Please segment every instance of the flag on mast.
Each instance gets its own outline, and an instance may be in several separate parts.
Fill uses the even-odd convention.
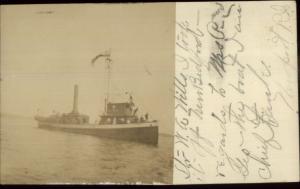
[[[107,63],[111,62],[110,55],[111,55],[110,50],[110,49],[106,51],[104,52],[106,53],[101,53],[94,57],[91,61],[92,66],[94,66],[95,62],[101,57],[106,57],[106,59]]]

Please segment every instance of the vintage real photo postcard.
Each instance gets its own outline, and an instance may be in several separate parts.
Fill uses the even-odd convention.
[[[1,5],[1,56],[0,85],[1,89],[0,120],[0,184],[194,184],[284,182],[299,181],[299,147],[297,59],[296,5],[294,1],[223,2],[171,3],[143,3],[53,4]]]
[[[86,4],[50,5],[9,5],[1,7],[1,183],[172,183],[173,170],[174,97],[172,88],[174,78],[175,4],[163,3],[165,4]]]

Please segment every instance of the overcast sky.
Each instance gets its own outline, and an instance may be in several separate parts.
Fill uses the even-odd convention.
[[[112,76],[112,92],[115,100],[126,99],[125,92],[131,92],[134,99],[143,113],[149,112],[151,118],[158,119],[161,123],[161,132],[172,133],[174,125],[174,101],[172,89],[174,74],[174,54],[175,4],[130,4],[108,5],[93,4],[71,5],[15,5],[1,6],[1,112],[18,114],[28,116],[35,115],[39,108],[41,114],[47,114],[55,110],[59,112],[70,112],[72,107],[74,83],[79,85],[79,111],[91,116],[92,121],[103,112],[106,83],[103,60],[99,59],[93,68],[89,62],[98,54],[110,48],[112,52],[113,65]]]

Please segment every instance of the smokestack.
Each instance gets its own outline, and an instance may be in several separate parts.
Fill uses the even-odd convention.
[[[73,109],[72,113],[78,114],[78,85],[74,85],[74,98],[73,105]]]

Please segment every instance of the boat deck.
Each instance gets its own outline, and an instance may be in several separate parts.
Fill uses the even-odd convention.
[[[68,128],[74,128],[96,129],[122,129],[135,128],[154,127],[158,127],[158,123],[156,122],[149,122],[139,123],[121,124],[109,124],[105,125],[93,124],[65,124],[46,122],[41,122],[40,120],[39,124],[53,126],[51,127]]]

